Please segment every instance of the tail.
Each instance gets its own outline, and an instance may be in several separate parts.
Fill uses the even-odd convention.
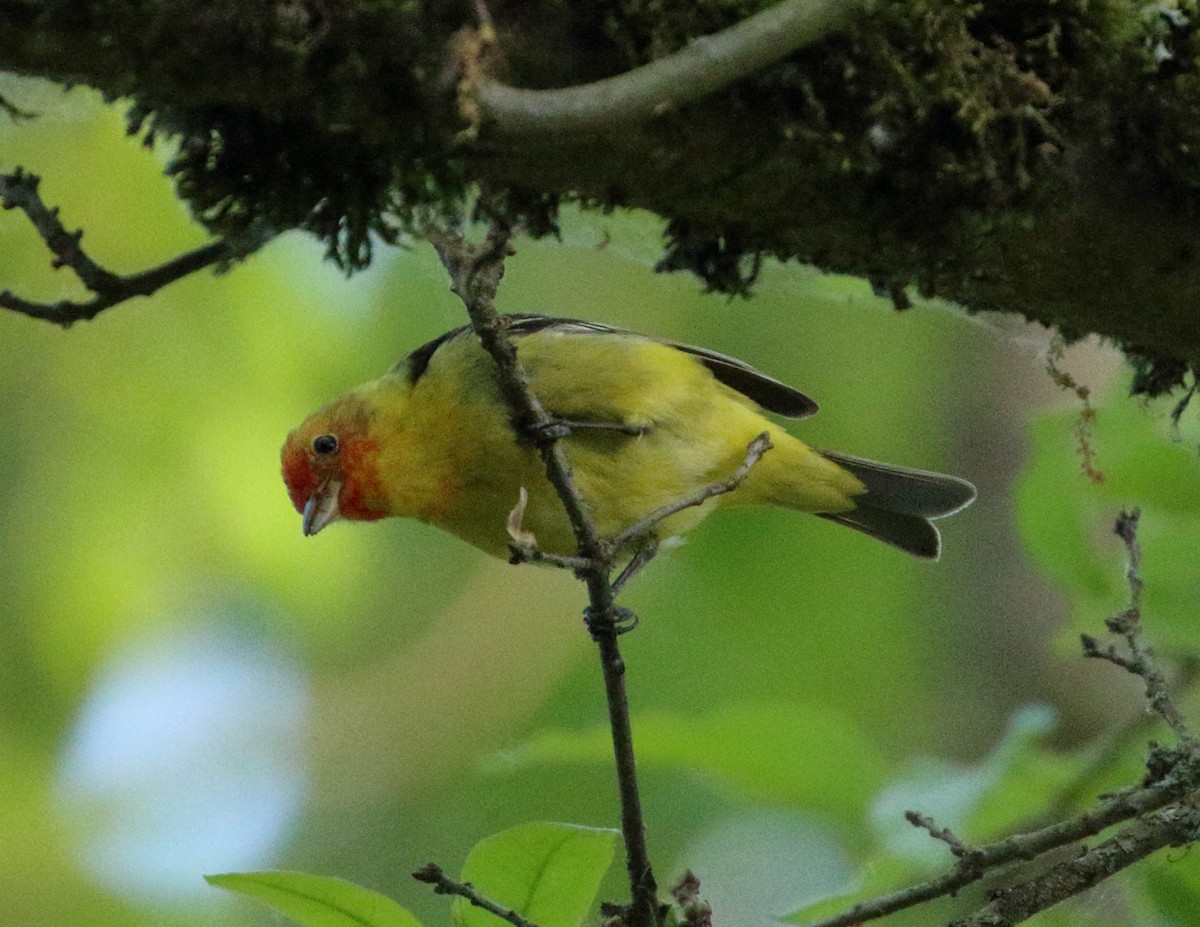
[[[970,482],[953,476],[889,465],[851,456],[822,451],[822,455],[851,473],[866,486],[866,494],[855,498],[856,508],[851,511],[820,515],[824,518],[848,526],[921,558],[936,560],[940,553],[940,534],[930,520],[955,513],[970,503],[976,496],[976,489]]]

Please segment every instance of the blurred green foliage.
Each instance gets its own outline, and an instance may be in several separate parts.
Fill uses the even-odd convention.
[[[267,743],[307,784],[274,842],[259,837],[253,869],[284,867],[341,876],[397,899],[426,925],[448,921],[447,903],[407,878],[422,863],[479,865],[483,837],[540,819],[603,827],[618,821],[596,659],[579,617],[584,595],[568,575],[504,565],[418,523],[345,524],[306,540],[279,481],[277,452],[287,430],[327,398],[388,368],[402,353],[464,320],[434,257],[423,245],[381,254],[370,271],[346,280],[308,239],[287,235],[226,276],[201,275],[67,332],[11,315],[1,316],[0,583],[6,610],[0,633],[0,835],[0,888],[6,923],[127,927],[270,924],[272,915],[207,888],[201,876],[237,865],[219,853],[196,870],[163,874],[172,891],[131,893],[110,874],[168,871],[171,853],[148,839],[146,860],[91,860],[80,836],[123,824],[102,801],[82,814],[64,790],[64,758],[85,735],[86,709],[126,652],[203,625],[254,643],[304,675],[303,748]],[[822,415],[793,427],[814,445],[962,473],[980,483],[981,501],[945,525],[946,556],[933,568],[821,520],[749,510],[712,519],[636,581],[624,598],[643,620],[624,642],[652,857],[666,886],[699,858],[721,922],[754,927],[847,887],[854,872],[875,889],[949,862],[941,847],[900,820],[885,797],[903,794],[976,840],[1041,813],[1106,749],[1072,728],[1049,744],[1044,712],[1012,714],[1030,699],[1060,698],[1063,717],[1088,715],[1104,730],[1141,708],[1134,688],[1096,704],[1096,689],[1056,690],[1054,676],[1078,654],[1046,659],[1039,689],[1016,686],[1062,613],[1051,593],[1039,594],[1031,620],[1017,621],[1018,593],[1041,589],[1006,532],[1025,411],[997,370],[1023,364],[1030,383],[1042,378],[1035,358],[1004,346],[990,329],[928,305],[892,317],[864,283],[770,265],[752,303],[700,295],[693,280],[651,275],[662,231],[642,216],[566,216],[563,242],[520,242],[500,294],[501,308],[591,318],[730,352],[804,389],[824,404]],[[1187,613],[1200,575],[1188,556],[1200,531],[1194,441],[1178,444],[1134,405],[1104,407],[1092,439],[1107,482],[1097,487],[1080,475],[1069,411],[1040,418],[1017,501],[1024,550],[1069,598],[1077,627],[1096,633],[1122,602],[1121,547],[1106,528],[1122,504],[1143,506],[1147,620],[1165,650],[1195,650]],[[134,271],[204,241],[160,175],[169,153],[147,153],[123,137],[121,114],[86,94],[15,81],[1,85],[7,99],[44,114],[31,124],[0,123],[0,170],[20,164],[44,176],[42,193],[104,265]],[[173,791],[170,761],[207,711],[243,731],[262,703],[233,697],[214,657],[208,700],[154,702],[116,739],[109,777],[186,820],[219,814],[207,791]],[[1112,904],[1092,900],[1044,915],[1043,924],[1132,924],[1155,906],[1159,924],[1181,926],[1200,879],[1190,858],[1145,866]],[[34,299],[82,295],[17,213],[0,215],[0,283]],[[226,784],[267,787],[244,753],[220,739],[198,743]],[[1141,742],[1130,742],[1096,779],[1097,789],[1136,778]],[[726,889],[749,859],[762,878],[752,897]],[[622,898],[621,866],[611,867],[599,897]]]
[[[407,911],[385,896],[340,879],[295,872],[277,871],[206,876],[209,884],[257,899],[305,927],[420,927],[419,922]]]

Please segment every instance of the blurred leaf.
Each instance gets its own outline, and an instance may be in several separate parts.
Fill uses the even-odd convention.
[[[707,773],[734,787],[787,806],[815,810],[858,823],[867,800],[885,783],[887,765],[877,750],[855,725],[825,706],[806,707],[776,704],[728,706],[705,718],[692,718],[666,713],[638,715],[633,724],[640,762],[645,766],[670,765]],[[606,725],[579,732],[546,731],[502,759],[507,763],[518,765],[541,762],[610,762],[612,737]]]
[[[826,897],[805,906],[783,918],[784,922],[805,924],[830,918],[857,904],[880,896],[916,881],[920,876],[920,871],[912,862],[897,855],[888,854],[879,856],[863,865],[856,878],[854,888],[847,892]]]
[[[1180,444],[1163,414],[1122,399],[1099,409],[1090,442],[1103,483],[1096,484],[1084,477],[1072,429],[1079,416],[1076,411],[1046,415],[1033,427],[1031,459],[1018,487],[1018,521],[1024,544],[1037,565],[1067,593],[1074,612],[1074,632],[1103,633],[1103,619],[1119,611],[1129,595],[1124,576],[1125,549],[1111,529],[1122,508],[1140,507],[1143,514],[1138,533],[1143,554],[1144,610],[1153,640],[1161,646],[1194,651],[1200,648],[1194,617],[1194,604],[1200,594],[1200,565],[1194,556],[1195,540],[1200,537],[1200,462],[1195,447]]]
[[[1200,858],[1194,852],[1158,854],[1146,864],[1130,871],[1130,876],[1140,890],[1138,894],[1147,902],[1155,916],[1173,927],[1193,927],[1200,911]]]
[[[264,871],[204,876],[210,884],[254,898],[306,927],[421,927],[415,917],[395,902],[383,895],[342,879],[292,871]]]
[[[1026,803],[1033,788],[1039,765],[1031,759],[1041,738],[1054,727],[1054,712],[1038,705],[1016,710],[1005,734],[985,760],[971,768],[929,758],[916,759],[907,771],[887,785],[874,801],[871,816],[886,848],[914,860],[937,865],[954,861],[944,845],[907,821],[905,811],[913,810],[933,818],[938,827],[947,827],[963,840],[975,840],[983,835],[975,821],[984,809],[983,822],[992,828],[998,820],[1015,820],[1041,809]],[[1036,783],[1048,796],[1065,778],[1055,769],[1052,783]]]
[[[917,758],[906,771],[883,789],[870,810],[881,846],[867,866],[852,891],[820,900],[787,917],[788,921],[804,923],[829,917],[856,904],[927,879],[956,863],[947,846],[907,820],[904,813],[913,810],[932,818],[938,828],[948,828],[968,844],[995,838],[1005,827],[1039,813],[1048,801],[1070,782],[1084,762],[1081,756],[1055,754],[1042,746],[1043,737],[1054,728],[1054,713],[1046,707],[1030,706],[1016,711],[1004,736],[982,762],[970,768],[931,758]]]
[[[464,865],[461,879],[470,883],[492,901],[514,910],[540,927],[576,927],[588,915],[603,877],[610,867],[620,833],[614,830],[555,823],[532,823],[515,827],[483,839],[471,851]],[[465,899],[456,897],[451,911],[456,927],[496,927],[496,916],[472,905]]]

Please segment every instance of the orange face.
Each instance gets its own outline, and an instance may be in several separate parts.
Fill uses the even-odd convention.
[[[288,435],[282,450],[282,475],[293,505],[303,516],[303,532],[310,536],[338,519],[375,520],[388,515],[386,498],[382,490],[376,465],[378,445],[369,434],[370,414],[361,401],[353,397],[344,397],[310,416],[303,424]]]

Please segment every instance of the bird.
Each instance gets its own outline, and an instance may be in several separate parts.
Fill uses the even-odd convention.
[[[768,432],[772,448],[751,466],[740,486],[646,527],[644,534],[625,539],[629,554],[686,533],[716,509],[767,505],[807,512],[861,532],[921,559],[938,559],[942,540],[932,520],[958,512],[976,497],[975,487],[965,479],[809,447],[766,416],[801,419],[816,413],[818,405],[805,394],[735,358],[717,352],[583,320],[527,314],[500,317],[532,390],[553,420],[564,423],[562,445],[600,538],[617,538],[661,508],[730,476],[746,461],[748,444]],[[338,521],[373,521],[394,515],[415,518],[445,530],[488,554],[509,559],[514,538],[511,516],[524,495],[519,531],[542,551],[567,557],[576,551],[575,534],[534,445],[519,436],[497,385],[495,364],[469,325],[446,333],[411,352],[385,374],[330,401],[289,433],[281,450],[282,476],[307,537]]]

